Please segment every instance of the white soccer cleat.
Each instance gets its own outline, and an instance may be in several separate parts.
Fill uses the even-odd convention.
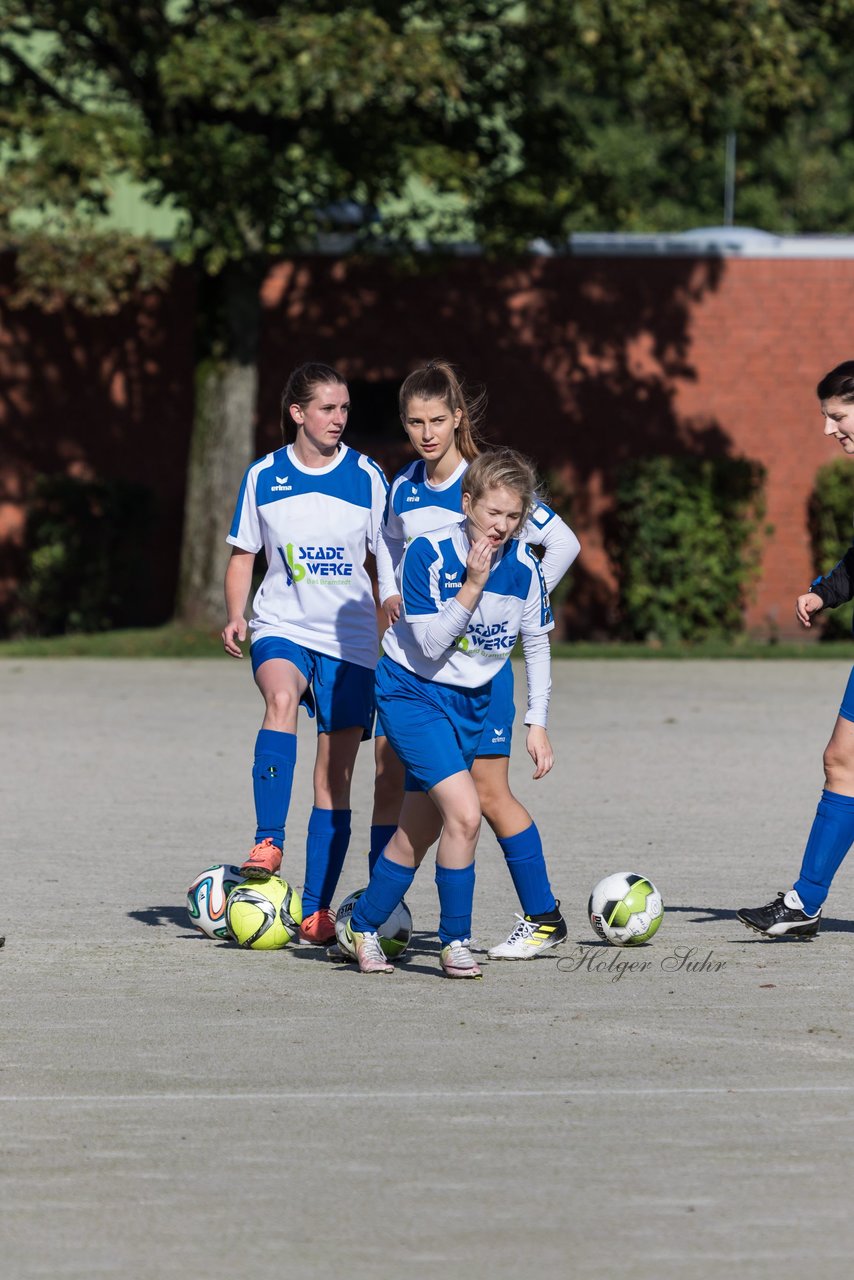
[[[387,958],[382,950],[377,933],[367,932],[361,933],[352,929],[348,920],[345,934],[347,943],[351,947],[361,973],[390,973],[394,971],[393,965],[389,963]]]
[[[461,941],[455,940],[442,948],[440,954],[440,963],[446,976],[454,978],[482,978],[482,972],[470,949],[470,938]]]
[[[566,941],[567,937],[567,926],[562,916],[558,913],[552,913],[544,918],[517,915],[517,923],[504,943],[489,949],[488,953],[489,959],[504,960],[528,960],[540,956]]]

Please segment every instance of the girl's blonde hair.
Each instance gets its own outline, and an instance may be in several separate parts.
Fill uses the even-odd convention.
[[[487,400],[485,389],[473,394],[468,390],[451,365],[443,360],[431,360],[424,367],[413,372],[404,380],[399,393],[399,407],[401,419],[405,422],[410,402],[413,398],[442,400],[454,414],[458,409],[462,414],[456,432],[456,444],[460,454],[465,460],[470,462],[479,456],[480,450],[479,426],[482,420]]]
[[[517,451],[502,447],[479,454],[465,471],[461,483],[462,494],[468,494],[472,503],[481,500],[490,489],[505,487],[518,494],[522,503],[522,516],[519,526],[519,532],[523,528],[533,508],[539,500],[537,475],[531,462]]]

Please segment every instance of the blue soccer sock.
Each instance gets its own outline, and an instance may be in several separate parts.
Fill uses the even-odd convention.
[[[370,832],[369,874],[373,874],[376,863],[397,829],[397,825],[372,825]]]
[[[265,729],[260,729],[256,739],[252,774],[256,821],[256,844],[269,837],[280,849],[284,846],[285,825],[290,803],[298,737],[294,734]]]
[[[456,869],[437,865],[435,875],[440,905],[439,937],[444,946],[455,940],[468,940],[471,936],[472,908],[475,879],[475,869],[473,861],[468,867]]]
[[[302,897],[303,915],[306,919],[320,909],[329,909],[339,879],[349,844],[351,831],[351,809],[331,810],[315,808],[311,811],[306,842],[306,859],[305,882]]]
[[[803,857],[799,878],[793,887],[801,898],[806,914],[814,916],[825,900],[834,876],[854,841],[854,798],[824,790],[816,812]]]
[[[556,907],[556,901],[551,889],[539,831],[533,821],[528,828],[514,836],[497,840],[502,850],[524,914],[531,916],[552,913]]]
[[[351,928],[359,932],[376,932],[388,918],[413,883],[416,868],[399,865],[380,854],[373,869],[369,885],[357,901],[351,917]]]

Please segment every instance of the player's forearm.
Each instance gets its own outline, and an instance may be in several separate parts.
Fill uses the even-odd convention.
[[[433,661],[438,661],[451,649],[455,647],[459,638],[465,634],[473,611],[465,608],[457,598],[447,602],[443,609],[427,622],[410,622],[411,628],[414,639],[426,658]]]
[[[838,563],[828,574],[818,578],[811,584],[809,590],[820,598],[826,607],[834,608],[854,598],[854,545],[852,545]]]
[[[528,708],[524,720],[525,724],[546,727],[551,690],[551,667],[549,642],[547,633],[539,633],[521,636],[525,661],[528,696]]]
[[[226,570],[224,588],[226,615],[228,619],[243,616],[251,587],[255,556],[249,553],[233,552]]]
[[[381,533],[376,546],[376,557],[379,597],[381,602],[398,593],[396,573],[403,555],[405,544],[402,540],[392,539]]]

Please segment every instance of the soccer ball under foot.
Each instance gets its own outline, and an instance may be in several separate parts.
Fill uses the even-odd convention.
[[[406,903],[401,901],[377,932],[380,944],[385,955],[390,959],[396,959],[403,955],[409,944],[412,933],[412,916]],[[348,958],[355,959],[346,940],[346,927],[356,903],[365,890],[360,889],[348,895],[340,904],[336,916],[335,928],[339,948]]]

